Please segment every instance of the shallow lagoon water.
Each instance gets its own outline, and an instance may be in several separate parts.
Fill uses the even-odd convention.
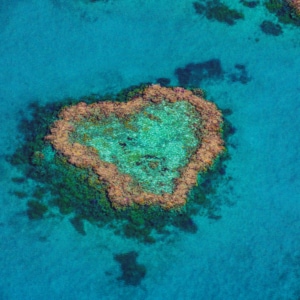
[[[207,19],[196,14],[191,1],[111,1],[89,4],[73,0],[31,1],[1,1],[0,91],[1,107],[1,205],[0,222],[2,237],[0,245],[0,299],[229,299],[298,299],[300,295],[300,201],[300,182],[298,169],[300,140],[298,130],[300,123],[299,93],[300,89],[300,28],[282,24],[283,34],[278,36],[267,35],[261,31],[260,24],[265,20],[278,21],[261,5],[253,9],[228,1],[228,5],[244,12],[245,18],[232,26]],[[231,160],[226,162],[226,176],[220,179],[215,198],[218,214],[223,217],[217,220],[200,215],[193,218],[199,229],[194,235],[174,230],[170,236],[152,245],[146,245],[114,235],[109,229],[100,229],[86,222],[86,236],[79,235],[73,228],[67,218],[49,218],[39,221],[29,221],[26,212],[26,201],[16,197],[12,192],[21,188],[11,181],[17,171],[5,162],[4,155],[12,153],[21,140],[17,125],[28,103],[37,99],[41,104],[67,97],[78,97],[92,93],[114,93],[125,87],[142,82],[153,82],[162,77],[170,78],[172,86],[179,83],[174,71],[191,63],[202,63],[218,58],[224,72],[219,76],[198,82],[206,91],[208,99],[213,100],[220,108],[230,108],[234,113],[228,117],[236,129],[236,133],[232,136],[230,148]],[[114,254],[133,250],[138,252],[138,261],[146,266],[147,274],[139,286],[127,286],[117,279],[121,273],[119,264],[112,258]],[[245,66],[246,83],[235,79],[242,75],[236,64]]]

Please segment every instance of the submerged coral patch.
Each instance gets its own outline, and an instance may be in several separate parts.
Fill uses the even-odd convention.
[[[142,264],[137,263],[137,261],[138,253],[134,251],[130,251],[130,252],[118,254],[114,255],[114,259],[119,263],[122,271],[122,275],[117,279],[122,281],[127,285],[136,286],[140,285],[140,284],[142,280],[145,276],[147,271],[145,266]]]
[[[276,24],[270,21],[266,21],[266,20],[262,22],[260,26],[261,29],[265,34],[277,36],[283,33],[282,28],[279,24]]]
[[[183,87],[193,89],[193,93],[195,94],[195,88],[198,89],[202,84],[202,86],[210,82],[210,81],[229,80],[233,82],[238,82],[242,84],[247,84],[252,78],[247,73],[246,66],[239,63],[235,64],[234,68],[234,72],[229,72],[223,69],[221,61],[218,59],[210,59],[210,60],[198,63],[194,63],[194,62],[186,64],[184,67],[180,67],[176,68],[174,73],[177,77],[179,85]]]
[[[235,71],[232,73],[228,74],[229,80],[232,82],[239,82],[243,84],[247,84],[251,79],[251,77],[249,77],[246,68],[246,66],[241,64],[235,64],[234,69],[235,67]]]
[[[266,8],[270,11],[268,12],[274,13],[277,17],[279,21],[280,22],[286,24],[292,24],[296,26],[300,26],[300,1],[298,0],[269,0],[265,2],[265,4]]]
[[[168,86],[170,84],[171,80],[168,78],[161,77],[163,78],[158,78],[156,79],[156,83],[160,84],[162,86]]]
[[[201,15],[205,15],[206,18],[210,20],[217,20],[217,21],[225,23],[229,25],[234,25],[238,19],[244,19],[244,14],[234,9],[229,8],[228,6],[218,0],[214,0],[212,1],[205,1],[193,2],[194,10],[195,8],[196,13]]]
[[[241,3],[245,6],[251,8],[255,8],[258,4],[259,6],[259,1],[254,1],[240,0],[240,4]]]
[[[134,204],[147,205],[155,204],[168,209],[184,205],[189,191],[197,183],[197,176],[199,172],[205,172],[224,149],[224,143],[221,136],[221,129],[223,121],[221,113],[214,104],[209,102],[187,90],[180,88],[167,88],[156,85],[151,85],[144,90],[142,94],[135,97],[126,103],[100,102],[89,105],[83,102],[73,106],[66,107],[59,113],[59,119],[53,123],[50,135],[46,136],[46,140],[50,141],[55,149],[64,156],[72,164],[77,167],[91,169],[107,187],[109,198],[115,207],[122,207]]]
[[[288,2],[290,6],[294,8],[297,14],[300,15],[300,0],[289,0],[286,2]]]
[[[175,71],[175,75],[177,76],[178,80],[180,86],[200,86],[201,82],[204,80],[210,79],[214,80],[223,79],[224,71],[222,67],[221,61],[218,59],[210,59],[210,60],[198,63],[188,63],[185,67],[181,68],[177,68]]]

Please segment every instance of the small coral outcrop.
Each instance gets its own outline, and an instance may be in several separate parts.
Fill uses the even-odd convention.
[[[280,22],[284,24],[291,24],[296,26],[300,26],[300,1],[298,0],[268,0],[264,3],[266,7],[270,12],[275,14]]]
[[[106,185],[109,198],[115,208],[121,208],[133,204],[148,205],[158,205],[166,209],[176,208],[185,204],[189,190],[197,183],[197,176],[199,172],[204,172],[209,168],[224,149],[224,142],[221,135],[223,121],[221,113],[213,103],[207,101],[200,96],[194,94],[190,91],[179,87],[169,88],[158,85],[150,85],[129,101],[125,103],[112,102],[108,101],[94,103],[89,105],[83,102],[63,108],[59,115],[59,119],[54,122],[50,130],[50,134],[45,137],[57,151],[67,158],[68,162],[80,168],[90,168]],[[172,179],[174,185],[171,192],[154,193],[144,189],[142,185],[131,175],[120,171],[117,164],[101,159],[102,155],[95,147],[84,144],[82,140],[74,141],[74,133],[79,125],[84,127],[86,123],[97,125],[102,122],[107,122],[108,118],[113,116],[121,120],[126,120],[141,112],[146,115],[145,108],[165,103],[170,104],[183,101],[187,102],[197,112],[199,125],[195,126],[197,131],[195,135],[198,139],[197,146],[189,156],[187,163],[178,171],[179,176]],[[159,161],[152,160],[149,164],[149,170],[158,168]],[[150,119],[154,122],[158,122],[159,118],[148,113]],[[125,122],[128,128],[133,126]],[[187,114],[181,118],[188,118]],[[122,146],[126,143],[121,142]]]
[[[300,16],[300,0],[288,0],[287,2],[294,8],[298,15],[299,14]]]

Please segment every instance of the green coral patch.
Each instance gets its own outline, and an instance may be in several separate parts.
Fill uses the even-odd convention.
[[[236,10],[230,8],[223,3],[218,0],[214,0],[212,1],[205,1],[193,2],[193,5],[197,14],[204,15],[205,15],[207,19],[212,20],[214,20],[225,23],[229,25],[233,25],[237,22],[235,20],[244,19],[244,17],[243,13]]]
[[[296,12],[296,10],[287,2],[289,1],[281,0],[269,0],[265,2],[265,4],[266,8],[272,13],[276,15],[279,21],[280,22],[284,24],[291,24],[296,26],[300,26],[300,14]]]
[[[117,279],[122,281],[127,285],[136,286],[140,285],[140,284],[142,280],[145,276],[147,271],[145,265],[137,263],[137,261],[138,253],[134,251],[130,251],[130,252],[118,254],[114,255],[114,259],[119,263],[122,271],[122,275]]]
[[[30,219],[34,220],[38,219],[42,219],[43,218],[45,213],[48,211],[48,207],[45,205],[37,201],[31,200],[27,203],[28,208],[27,210],[27,214],[29,218]]]

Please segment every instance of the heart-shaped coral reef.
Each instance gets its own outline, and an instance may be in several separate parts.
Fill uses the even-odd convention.
[[[81,102],[76,105],[66,107],[59,113],[59,120],[53,123],[50,134],[45,139],[50,141],[55,149],[67,158],[69,163],[81,168],[89,168],[106,184],[109,197],[113,205],[118,208],[133,204],[149,205],[155,204],[167,209],[184,205],[190,188],[196,184],[198,172],[205,172],[224,149],[224,143],[221,136],[221,129],[223,121],[221,113],[214,104],[180,87],[168,88],[157,85],[152,85],[126,103],[120,103],[107,101],[88,104]]]

